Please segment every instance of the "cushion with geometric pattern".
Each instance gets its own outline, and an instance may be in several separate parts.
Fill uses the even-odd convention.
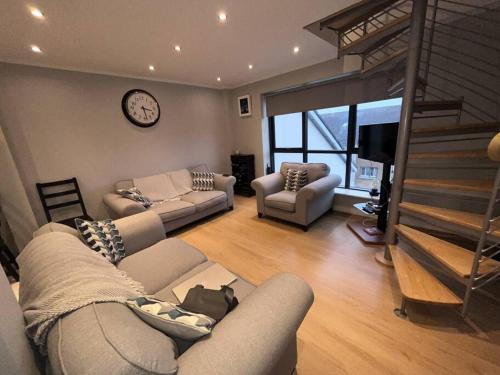
[[[192,188],[195,191],[213,191],[214,189],[214,185],[215,173],[211,172],[194,172],[193,170],[192,175],[193,179]]]
[[[100,221],[89,221],[77,218],[75,221],[76,226],[88,247],[105,257],[109,261],[114,264],[115,264],[125,256],[125,249],[121,235],[112,220],[108,219]]]
[[[285,189],[287,191],[296,192],[305,186],[308,182],[308,171],[304,170],[288,169],[286,174]]]
[[[130,199],[141,204],[146,208],[150,207],[152,204],[150,200],[145,196],[142,193],[138,188],[134,187],[127,189],[120,189],[116,190],[117,193],[123,197],[126,198]]]

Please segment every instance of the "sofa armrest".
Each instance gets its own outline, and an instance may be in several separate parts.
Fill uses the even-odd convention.
[[[308,201],[313,200],[318,197],[326,193],[331,191],[340,185],[341,181],[342,181],[341,177],[335,174],[331,174],[315,181],[303,187],[297,194],[297,201],[301,201],[305,200]]]
[[[224,176],[221,174],[215,174],[214,182],[214,186],[215,190],[222,191],[226,193],[228,201],[228,207],[232,207],[234,204],[234,191],[233,187],[237,179],[233,176]]]
[[[161,218],[154,212],[148,211],[115,220],[113,220],[122,237],[125,249],[126,255],[127,256],[153,245],[166,238],[165,231]]]
[[[313,302],[313,293],[307,282],[292,274],[283,273],[270,278],[255,290],[215,327],[211,335],[206,339],[199,341],[178,358],[178,375],[200,375],[208,372],[220,375],[232,375],[236,374],[255,375],[269,374],[287,349],[291,340],[295,339],[296,332]]]
[[[276,193],[284,189],[284,179],[281,173],[273,173],[253,180],[251,183],[251,187],[256,191],[257,209],[258,213],[263,213],[264,209],[264,200],[266,196]]]
[[[116,219],[132,215],[146,211],[146,208],[141,204],[130,199],[122,197],[121,195],[114,193],[109,193],[104,195],[103,199],[104,203],[107,208],[109,214],[112,219]]]

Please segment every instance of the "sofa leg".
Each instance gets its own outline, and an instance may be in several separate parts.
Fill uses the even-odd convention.
[[[262,218],[263,216],[263,214],[259,212],[258,214],[258,218]]]
[[[234,206],[232,205],[230,206],[229,206],[228,210],[231,211],[235,210],[234,209]]]
[[[304,232],[307,232],[308,230],[308,225],[302,225],[302,228]]]

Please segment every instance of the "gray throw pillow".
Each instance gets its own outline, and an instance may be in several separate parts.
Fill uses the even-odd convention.
[[[193,341],[209,334],[215,324],[215,320],[205,315],[192,313],[178,307],[177,305],[150,297],[139,297],[139,298],[128,300],[127,304],[140,318],[151,326],[163,332],[172,337]]]
[[[125,255],[125,249],[121,235],[112,220],[90,221],[76,218],[75,221],[76,226],[87,246],[91,249],[97,252],[103,256],[109,261],[114,264],[118,263]]]
[[[142,204],[145,208],[149,208],[152,204],[150,200],[145,196],[144,196],[140,190],[135,187],[131,187],[133,188],[125,189],[120,189],[116,190],[117,193],[122,196]]]
[[[215,173],[211,172],[192,172],[193,182],[192,190],[197,191],[213,191],[214,189],[214,185]]]
[[[296,192],[305,186],[308,182],[308,170],[302,170],[302,171],[294,169],[288,169],[286,174],[285,189],[287,191]]]

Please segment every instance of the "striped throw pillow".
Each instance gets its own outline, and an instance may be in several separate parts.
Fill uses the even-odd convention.
[[[211,172],[192,172],[192,181],[193,179],[192,189],[195,191],[213,191],[214,189],[214,185],[215,173]]]
[[[288,169],[286,174],[285,189],[287,191],[296,192],[305,186],[308,182],[308,171],[306,170],[301,171],[294,169]]]

